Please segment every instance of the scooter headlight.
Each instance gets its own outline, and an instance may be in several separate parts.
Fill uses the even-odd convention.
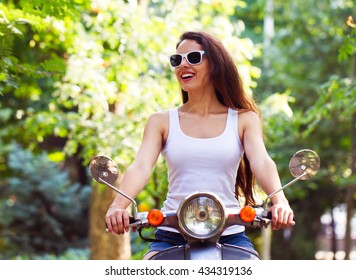
[[[192,237],[201,239],[205,240],[210,238],[219,232],[223,228],[225,221],[225,210],[223,205],[219,198],[212,194],[208,193],[194,193],[182,201],[178,210],[178,219],[179,225],[183,232]]]

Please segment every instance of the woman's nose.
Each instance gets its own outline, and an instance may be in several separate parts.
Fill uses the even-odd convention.
[[[180,66],[189,65],[189,64],[186,57],[184,57],[183,59],[182,57],[182,61],[180,65]]]

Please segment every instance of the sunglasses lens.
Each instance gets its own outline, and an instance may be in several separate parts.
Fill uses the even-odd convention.
[[[172,67],[177,67],[181,64],[182,60],[182,56],[178,54],[174,54],[176,55],[172,55],[170,58],[170,63]]]
[[[187,55],[187,58],[190,64],[197,64],[201,62],[201,60],[202,56],[200,52],[195,52],[197,51],[193,52],[192,52]]]

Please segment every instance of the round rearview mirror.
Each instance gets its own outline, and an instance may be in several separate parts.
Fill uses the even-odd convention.
[[[320,159],[318,155],[315,151],[307,149],[303,149],[295,153],[291,159],[289,164],[289,168],[292,175],[296,178],[302,176],[299,180],[307,180],[313,177],[318,171],[320,167]],[[306,174],[303,176],[301,175]]]
[[[89,169],[92,176],[97,182],[102,183],[104,183],[100,180],[103,180],[108,183],[112,185],[114,184],[117,179],[119,175],[118,167],[117,165],[113,160],[106,156],[95,156],[91,161],[89,165]]]

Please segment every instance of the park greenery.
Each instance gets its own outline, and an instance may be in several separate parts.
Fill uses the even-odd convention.
[[[91,158],[99,153],[108,155],[117,162],[122,173],[133,160],[141,139],[145,121],[151,113],[181,104],[180,91],[167,58],[174,50],[180,34],[187,30],[204,30],[219,37],[232,55],[242,75],[246,91],[255,97],[262,110],[265,127],[266,145],[279,170],[283,183],[292,179],[288,169],[289,158],[298,150],[306,148],[315,150],[321,158],[321,168],[317,176],[308,182],[301,182],[285,191],[296,216],[296,225],[290,232],[278,231],[272,234],[272,259],[314,259],[318,247],[317,236],[321,229],[320,216],[341,204],[347,206],[346,237],[350,236],[351,226],[350,221],[355,212],[356,190],[356,6],[353,0],[225,0],[61,0],[49,1],[1,0],[0,6],[0,259],[67,259],[112,258],[101,252],[101,256],[91,256],[92,241],[89,237],[89,232],[98,232],[98,236],[104,235],[103,228],[95,228],[88,220],[89,213],[99,213],[94,202],[97,193],[92,190],[106,191],[92,181],[87,167]],[[137,198],[141,209],[161,207],[167,188],[165,162],[160,158],[147,185]],[[130,244],[133,258],[141,258],[147,246],[133,233]],[[250,232],[251,236],[259,251],[263,241],[259,232]],[[345,238],[345,258],[349,257],[352,240]],[[102,204],[106,209],[111,200],[104,200]],[[97,218],[104,222],[102,213]]]

